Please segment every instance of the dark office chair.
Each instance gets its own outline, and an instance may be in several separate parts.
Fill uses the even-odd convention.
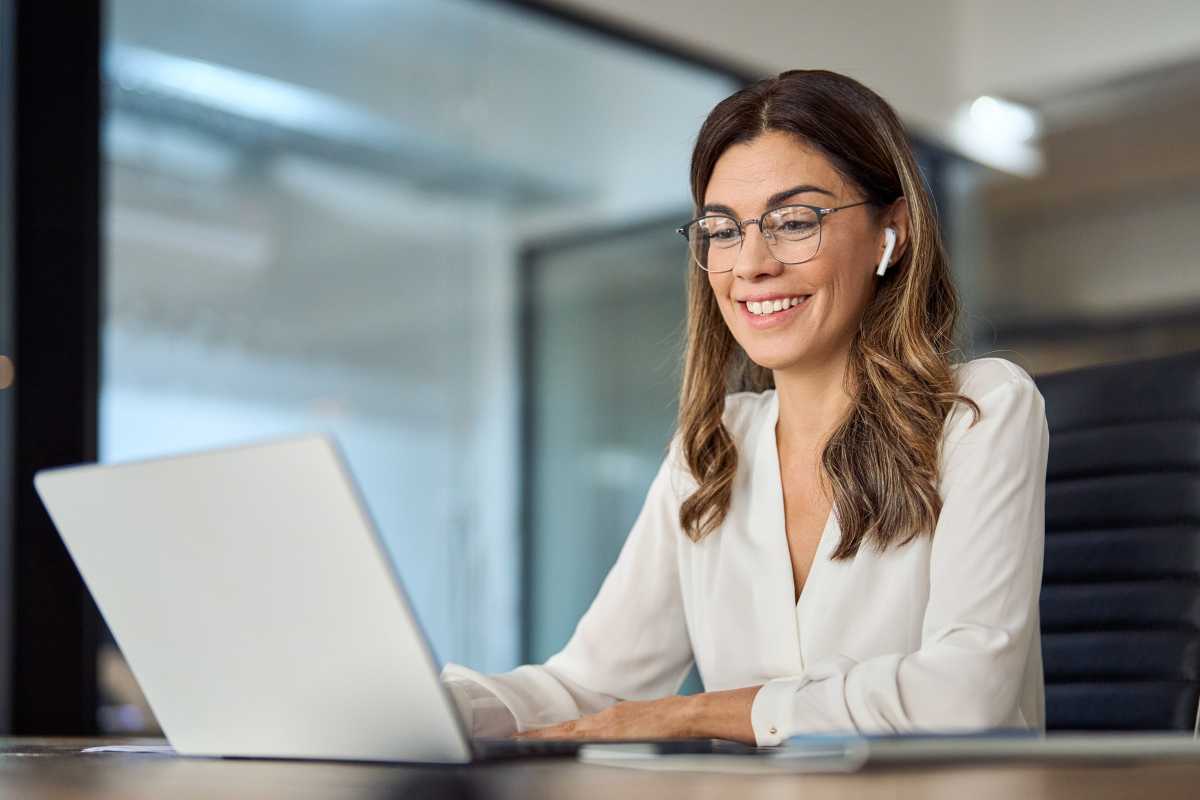
[[[1041,611],[1047,728],[1080,730],[1195,729],[1200,697],[1200,351],[1169,357],[1047,374],[1035,379],[1045,399],[1050,436],[1046,502],[1046,545]]]

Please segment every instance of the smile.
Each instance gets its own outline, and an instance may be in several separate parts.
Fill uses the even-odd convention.
[[[809,295],[803,295],[760,302],[752,301],[745,302],[745,304],[750,313],[763,316],[789,309],[793,306],[800,304]]]
[[[800,295],[791,297],[775,299],[764,301],[738,301],[737,305],[749,326],[756,329],[774,328],[786,324],[807,308],[810,295]]]

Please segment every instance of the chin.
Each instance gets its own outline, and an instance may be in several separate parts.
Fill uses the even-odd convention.
[[[777,370],[784,369],[802,361],[804,355],[802,351],[784,352],[756,349],[746,351],[750,360],[759,366],[771,370]]]

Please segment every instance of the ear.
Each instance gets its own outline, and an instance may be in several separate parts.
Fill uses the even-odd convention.
[[[882,255],[885,241],[882,235],[882,228],[891,227],[897,232],[897,239],[890,258],[892,264],[897,263],[906,251],[909,239],[909,218],[907,198],[902,196],[893,202],[889,209],[883,215],[878,257]]]

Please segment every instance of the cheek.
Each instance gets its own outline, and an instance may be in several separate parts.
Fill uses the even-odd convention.
[[[822,265],[824,280],[835,286],[841,294],[857,295],[867,281],[869,273],[867,266],[868,256],[856,249],[848,248]]]
[[[730,276],[733,273],[706,273],[707,281],[717,303],[723,314],[728,314],[730,287],[732,279]]]
[[[816,290],[818,300],[805,323],[821,329],[841,329],[851,324],[851,319],[857,312],[861,289],[858,278],[851,272],[852,264],[831,260],[812,261],[805,264],[812,270],[805,276],[808,284]]]
[[[829,290],[829,299],[831,303],[831,313],[836,316],[849,318],[860,315],[865,303],[870,297],[871,284],[870,279],[874,276],[864,267],[849,262],[841,265],[828,276],[826,284]]]
[[[711,289],[714,293],[719,295],[723,289],[727,289],[725,275],[725,273],[709,273],[705,272],[704,276]]]
[[[719,313],[730,332],[736,335],[737,325],[736,316],[737,310],[730,297],[732,280],[727,273],[708,274],[708,284]]]

